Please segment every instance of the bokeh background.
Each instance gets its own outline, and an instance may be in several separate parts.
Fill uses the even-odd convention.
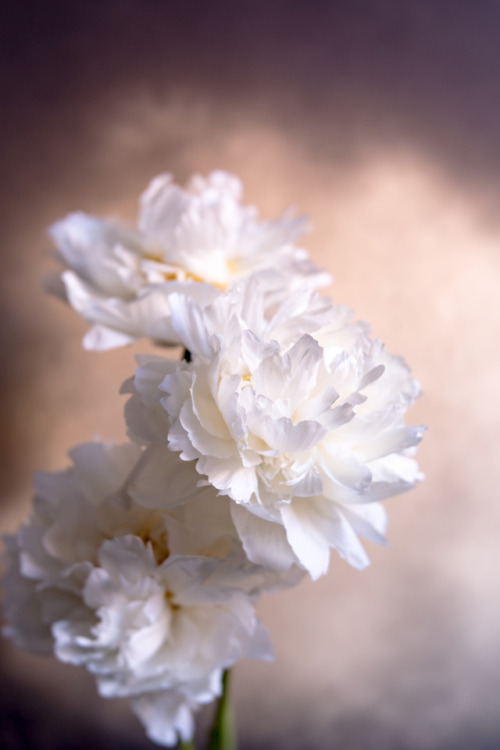
[[[236,668],[235,687],[242,750],[285,748],[289,750],[492,750],[500,747],[500,505],[498,494],[500,463],[500,216],[500,4],[494,0],[344,0],[226,0],[4,1],[0,4],[1,204],[0,212],[1,482],[0,526],[12,532],[29,511],[32,472],[65,467],[68,446],[99,436],[120,439],[124,434],[119,383],[132,372],[134,352],[147,350],[146,343],[110,354],[84,353],[79,345],[86,328],[74,313],[41,292],[40,278],[52,267],[45,227],[73,209],[134,219],[138,196],[153,175],[170,170],[181,183],[194,173],[223,167],[243,177],[246,199],[270,218],[291,204],[312,217],[316,230],[305,240],[316,262],[334,272],[334,300],[352,306],[394,353],[403,353],[423,385],[424,396],[410,414],[411,422],[430,425],[418,456],[428,479],[418,490],[387,502],[390,520],[388,549],[371,548],[372,567],[359,574],[333,555],[328,577],[264,600],[259,611],[276,644],[275,664],[243,663]],[[97,699],[91,679],[79,670],[18,652],[5,641],[0,647],[1,746],[3,750],[80,750],[87,747],[127,750],[153,747],[122,703]]]

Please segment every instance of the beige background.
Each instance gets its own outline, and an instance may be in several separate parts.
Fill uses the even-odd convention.
[[[146,344],[108,354],[84,353],[79,345],[86,328],[76,315],[42,293],[39,278],[51,268],[46,226],[73,209],[134,219],[138,195],[152,176],[168,169],[183,183],[192,172],[224,167],[243,177],[247,198],[269,218],[292,203],[312,217],[316,229],[305,241],[316,261],[335,273],[334,299],[352,306],[394,353],[402,353],[423,385],[425,395],[411,413],[411,422],[430,425],[418,456],[428,480],[414,492],[387,502],[390,520],[388,549],[370,549],[373,567],[359,574],[333,555],[328,577],[263,601],[260,612],[274,639],[277,657],[274,664],[244,663],[236,669],[235,686],[242,749],[395,750],[491,750],[500,746],[499,462],[500,402],[500,318],[498,296],[500,273],[500,7],[494,2],[420,0],[364,2],[104,0],[81,2],[5,2],[1,8],[2,60],[1,307],[1,529],[12,532],[29,510],[32,471],[63,468],[67,447],[95,436],[120,438],[124,433],[118,385],[133,370],[133,353],[147,350]],[[125,750],[151,746],[120,703],[99,700],[86,673],[21,653],[3,642],[0,745],[8,750],[61,750],[103,747]]]

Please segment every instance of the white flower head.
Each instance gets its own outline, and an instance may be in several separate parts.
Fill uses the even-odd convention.
[[[312,314],[314,294],[308,305],[288,299],[275,306],[272,314],[263,315],[258,282],[254,277],[238,284],[204,308],[183,294],[171,297],[172,325],[191,354],[192,362],[145,362],[136,373],[135,393],[128,408],[130,430],[148,440],[147,424],[155,426],[148,436],[168,438],[169,447],[187,461],[193,461],[204,480],[232,499],[232,517],[251,561],[284,569],[297,560],[315,578],[326,572],[331,547],[358,568],[369,562],[356,534],[377,542],[384,542],[385,513],[378,501],[411,488],[421,476],[411,454],[422,436],[422,428],[405,426],[404,414],[420,392],[402,359],[388,355],[381,344],[369,337],[366,324],[352,322],[349,309],[331,305]]]
[[[23,648],[56,655],[61,661],[83,665],[95,676],[100,694],[106,697],[128,696],[151,737],[162,745],[174,745],[178,734],[186,739],[192,731],[191,710],[220,694],[222,671],[242,658],[270,659],[272,655],[268,635],[256,617],[254,606],[256,595],[272,581],[243,555],[224,497],[219,499],[212,488],[197,488],[197,471],[192,471],[192,502],[202,507],[209,492],[216,528],[206,529],[208,513],[190,504],[186,464],[176,460],[183,477],[171,473],[170,482],[161,487],[166,509],[158,510],[159,499],[152,500],[157,459],[146,456],[137,445],[109,446],[90,443],[72,451],[74,466],[66,472],[39,475],[33,519],[8,541],[9,568],[6,575],[5,632]],[[199,514],[204,521],[184,529],[185,521]],[[178,493],[183,504],[176,509],[172,494]],[[144,491],[145,505],[133,500]],[[158,718],[158,706],[166,709],[162,719]]]
[[[67,299],[73,308],[92,326],[84,341],[85,348],[107,349],[126,344],[145,335],[166,344],[178,343],[176,333],[170,324],[169,293],[179,291],[205,303],[212,300],[220,290],[228,289],[236,280],[264,268],[279,268],[288,278],[290,291],[300,283],[319,287],[329,282],[329,276],[315,268],[305,251],[294,244],[309,226],[306,219],[293,217],[289,212],[274,221],[259,221],[255,207],[241,205],[242,187],[237,177],[216,170],[206,177],[194,176],[185,190],[173,183],[169,174],[156,177],[142,195],[137,230],[110,220],[102,220],[80,213],[71,214],[51,227],[51,235],[66,270],[49,283],[51,290]]]

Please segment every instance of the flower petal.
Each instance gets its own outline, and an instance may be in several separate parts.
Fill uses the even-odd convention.
[[[231,514],[246,553],[251,562],[275,570],[287,571],[297,560],[287,540],[282,526],[274,522],[265,520],[256,516],[243,506],[232,504],[231,509]]]

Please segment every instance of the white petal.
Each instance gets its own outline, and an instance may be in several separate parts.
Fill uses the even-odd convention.
[[[312,579],[316,580],[328,571],[329,557],[329,547],[320,526],[319,530],[312,517],[308,505],[297,500],[288,505],[282,505],[280,509],[281,515],[286,532],[287,540],[301,564],[310,574]]]
[[[185,296],[176,293],[169,296],[171,312],[171,323],[181,344],[194,355],[201,355],[209,359],[213,352],[209,342],[209,333],[206,327],[206,321],[203,311],[195,301]]]
[[[369,560],[352,528],[336,510],[332,503],[318,498],[314,500],[295,500],[290,505],[282,507],[281,511],[289,541],[301,562],[309,571],[313,580],[326,573],[328,566],[328,548],[335,548],[341,556],[356,568],[363,568],[369,564]]]
[[[126,333],[112,329],[102,325],[93,325],[83,339],[83,345],[85,349],[93,351],[105,351],[129,345],[135,341],[136,337]]]
[[[320,423],[313,421],[305,421],[294,424],[291,419],[283,417],[276,419],[266,415],[252,425],[253,432],[261,437],[270,448],[289,454],[294,455],[308,450],[314,446],[325,436],[327,431]]]
[[[251,562],[276,570],[286,571],[297,561],[286,538],[283,527],[276,523],[259,518],[244,507],[233,503],[231,507],[231,514],[246,553]]]
[[[164,510],[183,505],[201,492],[198,483],[199,477],[193,464],[179,460],[179,456],[171,452],[165,444],[154,444],[148,448],[128,479],[126,487],[128,494],[141,506]]]
[[[229,435],[225,438],[220,438],[209,432],[202,426],[197,415],[194,411],[192,401],[186,400],[182,406],[179,418],[180,423],[186,432],[192,445],[200,455],[207,454],[223,459],[232,457],[236,452],[236,448]]]
[[[346,519],[355,531],[371,541],[382,545],[386,545],[385,533],[387,525],[387,515],[385,510],[380,503],[374,502],[373,503],[348,507],[343,507],[339,511]]]
[[[149,693],[133,699],[131,703],[133,710],[144,726],[148,737],[157,744],[164,747],[170,747],[177,745],[179,738],[186,743],[192,739],[194,732],[194,723],[192,715],[192,706],[181,691],[171,690],[158,693]]]

